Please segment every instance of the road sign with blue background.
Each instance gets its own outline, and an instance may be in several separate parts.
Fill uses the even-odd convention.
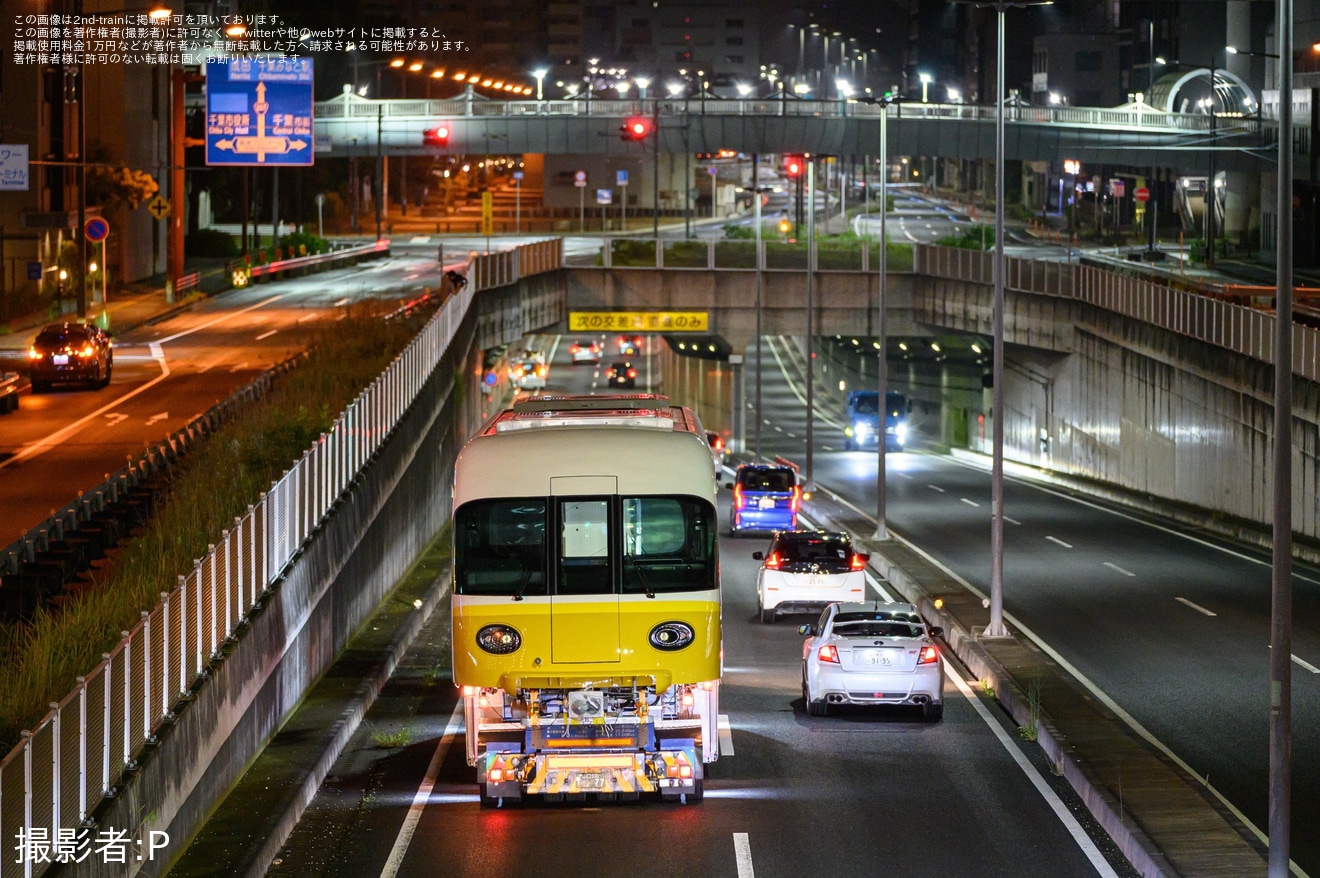
[[[206,67],[206,165],[241,165],[246,166],[311,165],[314,160],[313,117],[313,62],[311,58],[235,58],[208,60]]]

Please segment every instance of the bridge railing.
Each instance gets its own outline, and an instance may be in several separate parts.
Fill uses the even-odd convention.
[[[586,116],[621,117],[636,115],[667,117],[690,115],[787,116],[878,118],[885,110],[878,106],[854,101],[786,99],[676,99],[664,97],[643,100],[591,99],[528,101],[476,100],[463,98],[367,100],[350,94],[314,104],[315,119],[387,119],[401,117],[476,118],[536,116],[582,117]],[[1005,119],[1014,123],[1086,127],[1159,129],[1183,132],[1216,129],[1222,134],[1258,130],[1262,121],[1256,117],[1222,115],[1215,119],[1201,113],[1167,113],[1142,104],[1121,108],[1096,108],[1061,106],[1039,107],[1005,104]],[[929,103],[907,102],[890,105],[889,119],[951,119],[993,121],[996,107],[956,103]]]
[[[1005,289],[1076,299],[1158,328],[1184,335],[1265,362],[1273,362],[1275,343],[1275,315],[1262,310],[1221,300],[1211,295],[1172,288],[1165,285],[1093,267],[1005,257]],[[928,276],[988,285],[993,285],[993,257],[991,253],[917,244],[914,248],[914,271]],[[1293,328],[1293,373],[1313,381],[1320,381],[1320,331],[1296,323]]]
[[[29,878],[45,873],[60,856],[62,833],[80,833],[95,849],[99,832],[89,818],[103,799],[113,794],[142,755],[219,660],[265,594],[277,584],[311,534],[402,419],[460,327],[475,294],[481,290],[562,265],[562,244],[553,239],[474,259],[468,285],[449,298],[395,361],[340,414],[330,429],[223,534],[128,631],[51,711],[0,762],[0,833],[6,855],[0,859],[0,878]],[[136,854],[132,839],[122,842],[129,864]],[[74,857],[81,849],[70,840],[62,849]],[[171,452],[162,446],[149,455],[162,458]],[[138,827],[109,827],[104,829],[137,831]]]

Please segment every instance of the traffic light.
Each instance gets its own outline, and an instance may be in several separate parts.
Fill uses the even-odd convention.
[[[645,117],[629,117],[620,129],[621,139],[625,141],[642,141],[651,133],[653,128],[652,121]]]
[[[443,148],[448,146],[450,133],[450,129],[445,125],[441,125],[435,128],[423,131],[423,141],[425,146],[438,147]]]
[[[786,176],[792,178],[798,178],[802,176],[805,163],[802,155],[785,155],[783,169]]]

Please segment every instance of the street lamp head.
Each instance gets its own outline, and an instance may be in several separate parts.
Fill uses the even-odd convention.
[[[752,92],[752,86],[745,83],[736,83],[736,89],[740,97],[745,97]]]
[[[424,66],[423,62],[417,61],[409,64],[408,69],[411,72],[417,72],[421,70]]]
[[[920,83],[924,85],[930,84],[933,80],[932,75],[926,72],[920,72],[918,75]]]
[[[151,9],[148,13],[150,20],[154,23],[162,23],[166,22],[172,17],[173,13],[170,8],[162,6],[158,6]]]
[[[1238,54],[1238,49],[1231,45],[1225,46],[1225,51],[1230,54]]]
[[[672,82],[666,84],[666,89],[671,96],[678,96],[685,88],[685,83],[680,83]]]
[[[443,78],[445,74],[445,70],[439,68],[432,71],[431,78],[435,79],[439,79]]]
[[[241,23],[235,23],[228,25],[225,29],[225,36],[236,41],[246,36],[247,30],[246,26]]]
[[[539,68],[531,71],[531,75],[538,80],[542,79],[548,74],[548,69],[544,68]]]
[[[1168,65],[1170,62],[1163,56],[1155,56],[1154,63],[1161,66]]]

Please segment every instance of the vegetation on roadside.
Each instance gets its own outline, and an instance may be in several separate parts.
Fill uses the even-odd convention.
[[[268,393],[191,451],[175,470],[156,515],[111,564],[103,564],[92,575],[91,582],[57,608],[39,611],[29,623],[0,624],[0,747],[1,755],[18,741],[20,729],[33,728],[53,702],[74,688],[76,676],[87,674],[139,618],[142,610],[156,605],[161,592],[173,589],[177,580],[268,487],[292,465],[358,393],[377,377],[409,342],[428,315],[387,324],[377,318],[388,306],[380,304],[361,308],[327,327],[311,343],[308,359],[274,383]]]
[[[995,244],[995,231],[993,227],[985,224],[977,224],[968,227],[959,234],[947,236],[939,239],[935,242],[937,246],[954,247],[963,249],[980,250],[988,250],[993,248]]]

